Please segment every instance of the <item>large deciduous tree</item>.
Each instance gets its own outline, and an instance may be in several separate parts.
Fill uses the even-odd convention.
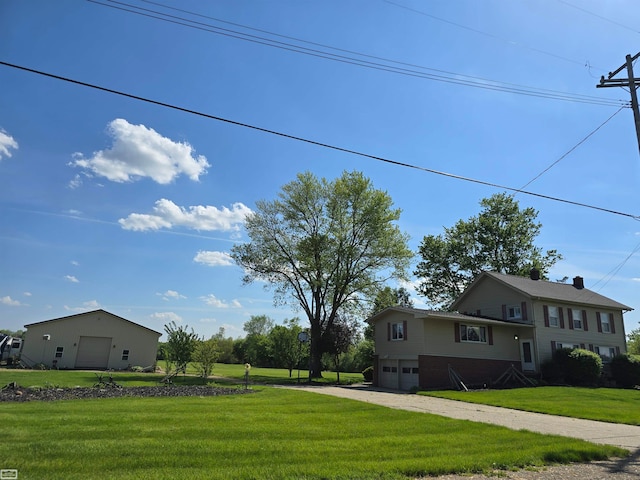
[[[404,279],[412,254],[407,245],[408,237],[401,232],[396,223],[400,216],[400,210],[393,208],[392,198],[385,192],[374,188],[369,180],[358,172],[346,172],[333,181],[318,178],[310,172],[298,174],[297,179],[285,185],[275,201],[258,201],[255,211],[247,217],[246,227],[250,242],[233,246],[232,257],[245,271],[244,283],[261,280],[274,289],[274,300],[277,305],[287,303],[300,307],[308,318],[311,336],[311,376],[321,377],[321,360],[324,334],[332,325],[339,311],[357,304],[362,298],[374,296],[384,282],[393,277]]]
[[[417,291],[426,297],[433,306],[439,308],[448,308],[477,275],[484,271],[492,271],[516,275],[528,275],[532,268],[538,269],[542,279],[547,278],[548,271],[562,256],[555,250],[544,251],[533,243],[539,234],[542,224],[536,221],[538,213],[534,208],[520,209],[518,202],[511,195],[500,193],[481,200],[480,204],[483,208],[480,214],[465,221],[460,219],[453,227],[444,229],[444,233],[438,236],[430,235],[424,237],[419,249],[422,259],[417,265],[414,274],[421,280]]]

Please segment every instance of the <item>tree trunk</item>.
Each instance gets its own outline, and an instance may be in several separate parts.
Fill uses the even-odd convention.
[[[322,353],[322,343],[321,330],[319,326],[312,323],[311,328],[310,363],[310,379],[315,378],[322,378],[322,367],[321,363]]]

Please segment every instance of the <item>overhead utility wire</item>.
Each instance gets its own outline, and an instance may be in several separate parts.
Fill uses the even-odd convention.
[[[374,160],[394,165],[413,169],[455,179],[506,190],[513,191],[541,198],[587,208],[603,212],[640,220],[640,215],[635,215],[605,208],[518,189],[494,183],[471,178],[414,165],[328,144],[317,141],[280,132],[209,114],[140,96],[53,74],[10,63],[0,60],[0,64],[9,67],[74,84],[83,86],[156,105],[250,129],[317,146]]]
[[[598,131],[614,117],[623,110],[624,107],[620,107],[615,113],[608,118],[596,128],[565,153],[559,158],[543,170],[526,184],[522,186],[520,190],[524,189],[547,172],[571,153],[578,147]]]
[[[227,29],[179,17],[113,0],[109,0],[110,4],[106,4],[96,0],[86,0],[95,4],[158,20],[229,37],[293,52],[373,69],[441,82],[535,97],[606,106],[626,106],[629,102],[621,100],[605,99],[598,97],[556,91],[501,82],[417,66],[416,68],[440,72],[447,75],[442,75],[417,71],[345,56],[277,41]]]
[[[591,65],[587,62],[583,62],[565,57],[556,54],[532,47],[489,33],[470,27],[427,13],[389,0],[383,0],[387,3],[395,6],[430,18],[463,29],[504,42],[522,48],[549,56],[571,63],[583,66],[589,66],[604,71],[604,69]]]
[[[600,15],[583,8],[575,5],[564,0],[557,0],[558,2],[588,14],[596,17],[607,22],[611,23],[623,28],[634,32],[635,33],[640,33],[640,31],[632,27],[623,24]]]
[[[138,0],[145,3],[155,5],[167,9],[180,12],[197,17],[203,18],[253,31],[310,45],[316,46],[346,53],[411,67],[424,69],[444,73],[452,73],[446,71],[430,68],[373,55],[366,54],[351,50],[336,47],[316,42],[310,41],[257,28],[225,20],[215,17],[202,14],[188,10],[174,7],[158,2],[150,0]],[[448,24],[499,40],[537,52],[561,59],[572,63],[584,66],[585,62],[570,59],[548,52],[527,46],[502,38],[498,36],[455,23],[393,2],[389,0],[385,0],[386,3],[418,13]],[[468,78],[479,79],[477,77],[462,75]],[[500,82],[509,85],[519,86],[515,84]],[[115,0],[106,0],[112,2]]]

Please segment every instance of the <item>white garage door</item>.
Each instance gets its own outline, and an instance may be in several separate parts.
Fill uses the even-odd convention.
[[[400,389],[408,391],[413,387],[418,386],[419,384],[418,365],[418,361],[412,361],[400,361],[399,369],[400,375]]]
[[[395,360],[380,361],[379,382],[380,387],[392,389],[398,389],[398,384],[397,361]]]
[[[101,337],[81,336],[78,347],[75,368],[96,369],[107,369],[112,342],[112,338],[108,337]]]

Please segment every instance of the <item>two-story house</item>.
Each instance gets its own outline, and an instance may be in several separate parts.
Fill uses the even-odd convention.
[[[533,269],[529,278],[490,272],[480,274],[452,305],[453,313],[400,307],[388,308],[368,319],[375,329],[374,384],[384,387],[407,390],[414,386],[427,389],[451,386],[451,375],[455,373],[472,385],[490,384],[513,367],[524,373],[537,374],[542,363],[552,358],[554,350],[561,348],[584,348],[598,353],[605,363],[617,354],[626,352],[623,313],[632,308],[585,288],[582,277],[576,277],[571,284],[540,280],[538,272]]]

